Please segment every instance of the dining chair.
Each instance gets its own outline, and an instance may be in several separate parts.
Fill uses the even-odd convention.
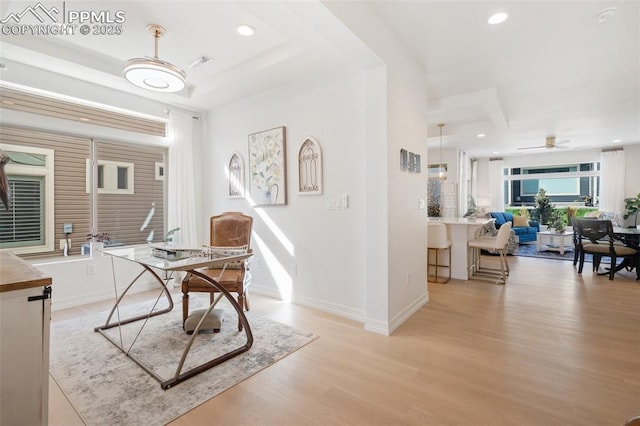
[[[427,251],[427,277],[428,281],[439,283],[445,283],[449,281],[451,277],[451,242],[448,238],[447,233],[447,228],[444,223],[428,222],[428,228]],[[444,279],[439,279],[439,268],[446,268],[448,271],[448,276]],[[440,258],[440,253],[444,251],[448,251],[448,262],[443,264]],[[430,279],[429,272],[432,266],[435,268],[435,273],[433,276],[433,280]],[[434,256],[430,254],[435,251],[435,263],[432,261]]]
[[[593,272],[598,271],[602,257],[610,257],[611,263],[608,274],[610,280],[614,279],[618,259],[629,259],[633,265],[637,267],[640,261],[640,255],[639,250],[616,243],[612,222],[608,220],[578,219],[575,222],[578,228],[579,260],[578,273],[581,274],[583,269],[585,254],[591,254],[593,257]]]
[[[251,253],[251,238],[253,218],[240,212],[227,212],[210,217],[210,250],[214,252],[218,251],[226,253],[232,252],[238,254],[242,252]],[[248,261],[244,261],[228,265],[224,268],[220,267],[203,269],[198,271],[215,280],[228,291],[237,294],[237,301],[241,309],[249,311],[249,304],[247,293],[251,276],[249,269]],[[187,274],[182,281],[183,304],[183,328],[189,315],[189,293],[196,292],[203,292],[210,293],[210,303],[214,302],[215,293],[220,292],[197,275]],[[237,330],[242,331],[243,327],[239,320]]]
[[[505,250],[511,233],[511,222],[507,222],[499,228],[496,237],[477,237],[468,242],[468,246],[473,252],[471,269],[472,268],[472,278],[489,279],[497,279],[497,284],[505,284],[509,271],[510,273]],[[499,254],[500,269],[487,268],[482,266],[481,261],[481,250],[493,250]]]

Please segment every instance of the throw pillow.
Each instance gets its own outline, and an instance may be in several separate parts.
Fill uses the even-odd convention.
[[[529,221],[527,217],[525,216],[514,216],[513,219],[513,226],[516,227],[528,227],[529,225]]]
[[[208,246],[208,252],[215,255],[224,257],[225,256],[230,256],[243,254],[247,253],[248,249],[248,244],[243,246],[230,247],[212,246]],[[244,268],[244,261],[238,261],[227,264],[227,269],[240,269]],[[217,269],[222,269],[220,268],[214,268]]]

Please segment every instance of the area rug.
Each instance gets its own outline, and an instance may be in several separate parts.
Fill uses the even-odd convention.
[[[556,251],[542,250],[538,252],[536,249],[536,244],[520,244],[514,256],[532,257],[558,260],[573,261],[574,257],[574,253],[573,250],[569,251],[565,251],[563,255]],[[585,262],[592,262],[592,256],[589,254],[585,254]]]
[[[50,373],[87,425],[164,425],[316,339],[316,335],[246,312],[254,338],[253,346],[246,352],[166,390],[162,390],[160,384],[104,337],[93,331],[94,327],[103,325],[108,313],[102,312],[74,319],[51,323]],[[136,339],[131,351],[163,378],[172,377],[189,337],[182,329],[181,304],[177,301],[170,313],[151,318],[137,338],[136,334],[142,322],[138,322],[122,327],[122,334],[115,328],[110,330],[111,335],[119,341],[121,335],[126,345]],[[242,346],[246,341],[245,333],[237,331],[237,315],[229,304],[220,303],[226,314],[220,333],[199,333],[185,363],[185,369],[209,360],[232,349]],[[121,318],[149,311],[155,300],[134,304],[120,311]],[[200,302],[192,297],[191,308],[196,309],[206,304],[206,299]],[[167,305],[166,301],[156,306],[155,311]]]

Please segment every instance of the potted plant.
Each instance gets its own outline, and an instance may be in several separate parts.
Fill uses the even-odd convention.
[[[566,228],[566,224],[562,214],[561,210],[557,209],[553,209],[550,215],[548,226],[551,229],[555,229],[555,232],[560,234],[564,232]]]
[[[634,197],[624,199],[625,205],[625,212],[624,216],[625,222],[624,227],[630,227],[637,226],[637,219],[640,212],[640,192]],[[632,216],[634,220],[629,220]]]
[[[98,233],[91,233],[87,234],[87,241],[89,241],[89,255],[93,255],[95,249],[101,250],[104,248],[105,244],[111,241],[110,234],[106,232],[102,232]]]
[[[532,210],[531,214],[531,218],[537,221],[543,225],[549,225],[549,221],[551,214],[553,210],[553,206],[551,205],[550,200],[544,189],[541,187],[535,197],[536,207]]]

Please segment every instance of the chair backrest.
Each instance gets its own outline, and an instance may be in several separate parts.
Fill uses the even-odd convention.
[[[251,235],[252,229],[253,218],[240,212],[226,212],[219,215],[210,217],[210,246],[236,247],[246,245],[250,248]]]
[[[510,235],[512,227],[512,222],[507,222],[501,226],[498,230],[496,237],[496,247],[501,248],[505,247],[508,242]]]
[[[577,225],[579,238],[588,240],[592,243],[597,244],[598,240],[602,240],[606,237],[613,238],[613,228],[611,220],[589,219],[576,219],[575,222]],[[600,243],[608,244],[609,240],[604,241],[600,241]]]
[[[446,225],[442,223],[432,223],[431,221],[428,225],[428,248],[446,248],[449,246],[448,242],[447,229]]]

